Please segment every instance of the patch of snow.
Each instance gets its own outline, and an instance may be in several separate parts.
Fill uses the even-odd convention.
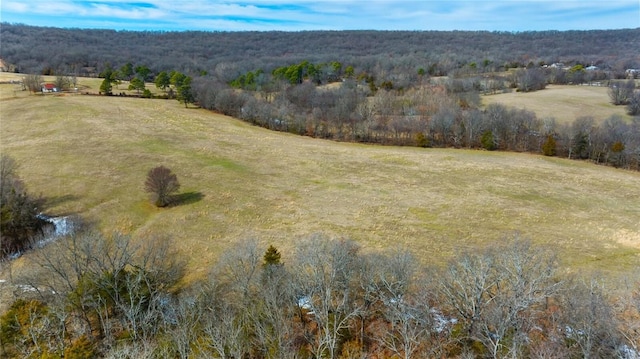
[[[72,234],[74,230],[73,222],[71,220],[68,216],[58,217],[50,217],[43,214],[38,214],[37,217],[52,224],[53,226],[53,231],[49,233],[35,244],[36,247],[40,248],[54,241],[60,237]]]
[[[437,333],[441,333],[446,330],[450,326],[454,325],[458,322],[457,318],[447,318],[438,310],[433,307],[430,311],[435,323],[433,328]]]
[[[640,359],[640,352],[631,347],[627,345],[623,345],[618,349],[620,356],[620,358],[625,359]]]
[[[35,287],[31,285],[17,285],[17,288],[21,290],[23,293],[30,292],[35,292],[39,290]]]
[[[308,296],[303,296],[298,299],[298,303],[297,303],[299,308],[307,310],[311,310],[313,306],[312,307],[312,302],[310,297]]]

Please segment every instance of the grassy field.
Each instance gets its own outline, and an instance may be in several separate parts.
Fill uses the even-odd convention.
[[[504,105],[534,111],[539,119],[554,117],[560,123],[569,123],[582,116],[592,116],[597,121],[601,121],[616,113],[624,118],[630,118],[626,113],[626,106],[615,106],[609,102],[608,87],[588,86],[556,85],[548,85],[546,89],[528,93],[514,92],[501,94],[482,96],[482,101],[485,106],[492,103],[499,103]]]
[[[0,72],[0,99],[12,99],[24,97],[31,95],[27,90],[23,92],[21,82],[25,74]],[[102,78],[78,78],[77,86],[77,90],[68,91],[64,94],[70,95],[75,94],[85,94],[83,93],[98,94],[100,91],[100,86],[103,80]],[[137,92],[128,90],[129,82],[124,81],[119,84],[113,85],[112,90],[114,94],[124,93],[128,95],[137,95]],[[156,88],[155,83],[146,83],[145,87],[150,90],[152,94],[157,95],[162,94],[162,90]],[[54,83],[57,78],[54,76],[42,76],[42,81]],[[61,95],[61,93],[50,93],[45,96],[52,96]]]
[[[353,238],[367,250],[383,248],[409,248],[425,263],[442,264],[458,252],[488,246],[518,231],[523,236],[553,247],[563,265],[572,271],[600,270],[614,274],[631,273],[640,265],[640,173],[562,159],[523,154],[460,150],[375,146],[333,142],[268,131],[209,111],[182,106],[176,101],[72,95],[47,96],[13,93],[9,84],[0,86],[0,150],[20,162],[19,173],[32,193],[47,197],[46,213],[54,215],[77,214],[98,224],[104,231],[121,231],[139,238],[166,236],[174,239],[179,251],[189,260],[191,279],[204,275],[222,252],[231,248],[237,241],[253,237],[284,250],[284,261],[298,239],[320,232],[337,237]],[[150,205],[142,186],[148,169],[161,164],[173,169],[182,184],[180,205],[160,210]]]

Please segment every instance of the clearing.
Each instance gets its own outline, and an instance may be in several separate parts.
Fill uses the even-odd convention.
[[[221,253],[232,248],[237,241],[252,237],[281,249],[285,263],[295,240],[318,232],[356,240],[367,250],[382,248],[409,248],[426,263],[442,264],[456,253],[486,246],[518,231],[521,235],[554,248],[562,265],[573,271],[601,270],[614,274],[629,274],[640,265],[640,173],[581,162],[526,154],[444,149],[376,146],[333,142],[266,130],[229,117],[181,105],[177,101],[73,95],[18,95],[1,98],[1,150],[19,161],[19,173],[31,194],[42,194],[47,200],[46,213],[52,215],[78,214],[109,232],[116,230],[138,237],[163,236],[173,238],[180,252],[189,260],[192,279],[207,273]],[[147,171],[158,164],[169,167],[182,183],[180,205],[160,210],[149,204],[143,185]],[[538,93],[552,93],[553,88]]]
[[[534,111],[539,119],[550,118],[555,118],[559,124],[570,123],[580,116],[592,116],[598,123],[615,114],[619,115],[626,119],[631,119],[626,113],[626,106],[614,106],[610,101],[606,86],[547,85],[546,89],[527,93],[518,92],[481,96],[484,106],[494,103],[499,103],[507,106]]]

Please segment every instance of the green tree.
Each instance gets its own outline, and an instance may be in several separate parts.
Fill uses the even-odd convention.
[[[51,326],[62,324],[57,321],[55,316],[50,313],[46,304],[38,300],[31,300],[19,299],[12,303],[10,308],[0,318],[0,356],[4,358],[16,358],[20,357],[39,358],[45,358],[47,354],[53,354],[48,351],[56,348],[48,348],[47,343],[53,338],[49,337]],[[24,353],[32,353],[28,356],[23,356]]]
[[[345,70],[345,76],[349,78],[352,78],[354,76],[355,72],[354,67],[350,65],[351,66],[347,66]]]
[[[129,80],[133,77],[134,73],[133,65],[131,63],[127,63],[121,67],[119,72],[124,80]]]
[[[139,77],[134,77],[131,81],[128,88],[130,90],[136,90],[137,94],[140,95],[140,92],[145,90],[145,82]]]
[[[556,141],[553,135],[551,135],[551,134],[547,136],[547,138],[542,147],[543,154],[546,156],[555,156],[556,154]]]
[[[426,148],[428,145],[428,139],[423,132],[418,132],[415,137],[416,142],[416,146]]]
[[[281,263],[281,255],[277,248],[272,245],[270,245],[266,251],[263,258],[264,260],[263,266],[275,265],[280,265]]]
[[[192,104],[195,100],[192,90],[191,83],[191,77],[185,77],[181,82],[180,86],[177,89],[177,97],[178,101],[183,102],[186,108],[190,102]]]
[[[100,92],[105,95],[112,95],[112,85],[118,83],[117,72],[113,71],[108,64],[107,67],[101,72],[99,76],[104,78],[101,84],[100,88]]]
[[[171,79],[167,72],[163,71],[157,75],[155,79],[155,83],[156,87],[164,91],[165,91],[170,87],[171,83]]]
[[[136,74],[140,76],[143,80],[143,81],[147,79],[147,78],[151,72],[151,71],[147,66],[141,65],[140,66],[136,66],[135,69]]]
[[[487,150],[492,151],[496,149],[497,148],[495,138],[492,132],[493,131],[486,131],[482,134],[481,141],[482,147],[486,149]]]
[[[174,86],[176,89],[179,88],[187,77],[186,75],[179,72],[173,71],[170,74],[170,84]]]
[[[14,159],[6,154],[2,154],[0,158],[0,259],[5,256],[28,248],[31,238],[36,235],[41,233],[46,223],[44,220],[38,217],[39,209],[42,203],[41,199],[35,199],[28,195],[21,180],[16,173],[17,165]]]

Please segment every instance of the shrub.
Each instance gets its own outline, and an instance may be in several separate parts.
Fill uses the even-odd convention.
[[[172,199],[171,195],[179,190],[180,185],[175,174],[172,173],[171,170],[163,166],[159,166],[151,169],[148,173],[145,183],[145,191],[151,194],[151,201],[158,207],[164,207],[171,203]]]
[[[51,319],[46,304],[37,300],[31,300],[17,299],[11,306],[9,310],[0,317],[0,356],[5,355],[8,357],[18,357],[21,352],[25,352],[42,353],[42,346],[46,341],[47,325]]]
[[[545,156],[555,156],[556,154],[556,141],[553,136],[554,135],[548,135],[546,140],[542,146],[542,151]]]
[[[495,139],[493,135],[492,131],[486,131],[482,134],[481,141],[482,147],[486,149],[487,150],[492,151],[496,149],[497,148]]]
[[[41,233],[47,222],[37,216],[39,212],[39,208],[42,204],[42,200],[38,198],[33,198],[27,194],[23,183],[16,172],[18,166],[14,159],[4,153],[0,159],[0,258],[7,255],[25,250],[29,247],[31,238]]]
[[[416,142],[416,146],[421,147],[427,147],[428,145],[428,138],[421,132],[420,132],[416,134],[415,138]]]
[[[95,358],[97,354],[95,346],[87,337],[83,335],[72,343],[65,351],[64,358],[75,359],[85,359]]]
[[[632,116],[636,116],[640,115],[640,91],[635,91],[629,99],[627,106],[627,113]]]

